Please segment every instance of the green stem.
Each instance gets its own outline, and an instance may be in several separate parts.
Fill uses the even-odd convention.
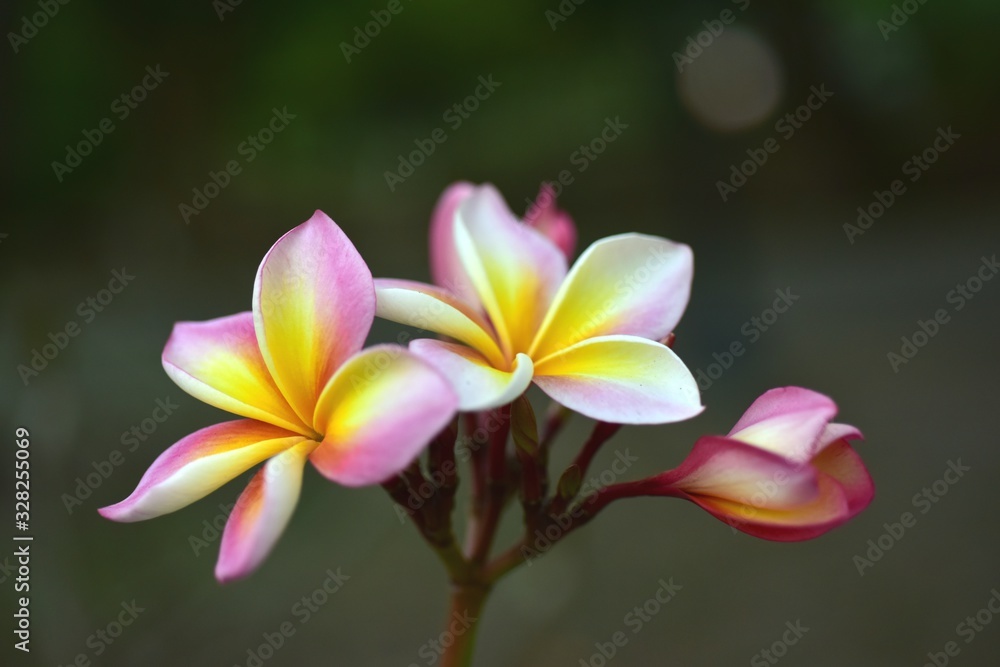
[[[470,540],[469,560],[475,564],[483,564],[488,557],[508,495],[506,462],[507,444],[510,427],[510,405],[496,409],[488,419],[495,419],[497,425],[491,434],[485,462],[486,470],[486,485],[484,503],[477,508],[474,516],[475,520],[470,531]]]
[[[425,541],[432,547],[453,580],[463,580],[469,576],[469,565],[455,540],[450,520],[451,504],[442,505],[436,498],[432,498],[415,510],[410,508],[408,487],[403,475],[384,482],[383,486],[397,504],[406,510],[411,520]],[[441,516],[441,510],[448,512],[447,516]]]
[[[589,521],[606,506],[619,498],[645,494],[652,479],[614,485],[600,490],[591,497],[569,508],[577,488],[546,503],[547,485],[545,460],[547,452],[539,441],[533,413],[522,403],[515,435],[515,452],[520,463],[519,469],[508,471],[507,445],[512,426],[510,405],[466,419],[466,435],[474,438],[477,428],[488,429],[489,435],[486,448],[472,448],[473,488],[465,552],[457,544],[451,523],[456,483],[454,448],[448,444],[457,435],[454,425],[442,432],[430,448],[428,463],[432,479],[443,480],[433,496],[414,510],[408,505],[408,497],[414,486],[426,482],[418,463],[383,485],[397,503],[405,507],[422,536],[432,546],[448,572],[452,587],[445,627],[440,667],[472,667],[479,623],[489,592],[498,580],[525,562],[525,548],[530,550],[535,533],[553,523],[559,526],[560,532],[550,546]],[[519,542],[491,562],[490,553],[501,516],[516,484],[521,485],[526,527],[525,534]],[[599,423],[573,465],[584,472],[598,450],[618,429],[620,425]],[[556,413],[543,439],[547,447],[565,420],[565,413]]]
[[[525,562],[523,551],[529,543],[527,537],[523,539],[511,547],[489,564],[486,570],[486,579],[493,584]]]
[[[600,449],[612,436],[618,432],[622,425],[604,422],[597,422],[591,435],[581,450],[574,462],[580,468],[581,476],[585,475],[592,460]]]
[[[470,667],[473,663],[476,638],[482,611],[490,590],[488,585],[476,582],[453,585],[448,616],[445,623],[445,632],[449,634],[452,642],[442,655],[440,667]]]
[[[559,533],[553,538],[549,538],[549,545],[542,553],[547,553],[560,541],[574,531],[591,521],[596,515],[613,502],[620,499],[651,494],[658,487],[653,477],[641,480],[622,483],[603,488],[586,501],[575,506],[567,513],[564,508],[557,513],[546,514],[546,524],[537,524],[537,531],[543,531],[549,525],[553,524],[559,526]],[[484,578],[492,586],[500,579],[527,561],[529,555],[535,552],[532,543],[535,535],[530,522],[521,540],[493,560],[485,567]],[[554,506],[550,505],[548,511]]]

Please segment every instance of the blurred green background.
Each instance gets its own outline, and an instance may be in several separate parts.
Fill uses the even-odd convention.
[[[205,319],[248,309],[256,265],[274,240],[320,207],[346,230],[377,275],[427,279],[427,219],[439,193],[455,179],[495,182],[518,212],[542,182],[570,172],[559,202],[579,224],[581,247],[615,232],[644,231],[687,242],[696,254],[695,289],[675,347],[693,371],[705,371],[737,340],[747,348],[704,392],[707,412],[684,425],[626,428],[607,446],[592,469],[599,472],[626,448],[639,459],[629,474],[639,478],[677,464],[700,433],[725,433],[754,398],[769,387],[798,383],[831,395],[868,440],[859,446],[879,489],[873,506],[853,523],[812,542],[782,546],[737,534],[691,505],[656,498],[622,503],[496,590],[482,626],[478,666],[601,665],[594,645],[625,629],[630,640],[611,660],[618,666],[771,664],[760,654],[798,620],[810,630],[779,661],[788,665],[921,665],[952,640],[961,648],[954,665],[995,665],[1000,654],[1000,622],[984,626],[968,643],[955,626],[984,607],[1000,580],[997,328],[1000,280],[988,282],[960,309],[947,296],[1000,250],[997,201],[999,8],[989,1],[811,2],[408,2],[386,15],[387,3],[226,4],[205,0],[173,3],[68,3],[46,18],[36,2],[4,3],[4,194],[0,230],[2,397],[7,461],[13,462],[15,425],[30,428],[33,472],[32,653],[14,653],[5,604],[5,664],[93,665],[249,665],[264,636],[290,620],[297,630],[264,665],[424,665],[445,613],[445,574],[410,526],[402,524],[381,488],[348,492],[310,472],[290,529],[258,574],[223,588],[211,576],[219,542],[206,529],[240,493],[238,481],[176,515],[122,526],[100,519],[95,509],[125,497],[157,454],[184,435],[226,417],[177,390],[160,368],[159,354],[174,321]],[[941,307],[951,317],[912,359],[894,369],[886,357]],[[71,321],[81,330],[39,375],[23,380],[17,369]],[[623,619],[670,578],[684,589],[636,634]],[[855,562],[907,510],[918,519],[862,577]],[[923,515],[912,499],[958,460],[972,469]],[[180,208],[232,159],[242,170],[187,222]],[[338,568],[351,579],[305,622],[294,606]],[[439,127],[446,137],[412,174],[389,187],[386,176]],[[862,234],[844,230],[898,178],[906,189]],[[125,461],[69,511],[64,499],[116,449]],[[179,406],[132,452],[121,438],[153,413],[159,399]],[[779,288],[800,298],[763,332],[745,325],[769,309]],[[99,312],[83,307],[122,268],[136,277]],[[275,108],[295,116],[261,151],[240,145],[267,126]],[[476,91],[481,75],[501,84],[464,117],[444,114]],[[144,611],[111,643],[97,637],[132,600]],[[590,425],[580,417],[555,447],[559,463],[571,458]],[[608,119],[628,125],[592,159],[577,151],[599,137]],[[68,172],[56,166],[86,133],[102,140]],[[766,145],[777,146],[740,186],[732,172]],[[374,17],[390,20],[356,51],[346,48]],[[8,548],[0,553],[5,600],[13,597]],[[940,154],[932,149],[939,129],[960,135]],[[925,172],[904,164],[929,148],[934,161]],[[379,321],[371,340],[392,340],[399,327]],[[149,87],[131,109],[122,99],[145,78]],[[813,86],[833,94],[804,112]],[[517,530],[513,512],[502,543]]]

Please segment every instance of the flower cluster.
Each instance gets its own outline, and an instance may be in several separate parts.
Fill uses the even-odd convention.
[[[755,401],[727,436],[702,436],[678,468],[643,479],[614,484],[579,497],[581,477],[597,449],[623,424],[662,424],[689,419],[703,411],[695,378],[672,348],[673,333],[689,301],[694,258],[688,245],[633,232],[598,240],[573,260],[577,229],[546,186],[527,217],[519,220],[492,186],[456,183],[445,192],[433,213],[430,234],[431,284],[398,279],[375,279],[345,233],[322,211],[281,237],[264,257],[255,280],[250,311],[204,322],[178,322],[161,356],[166,373],[189,395],[241,417],[194,432],[165,451],[150,467],[128,499],[99,511],[113,521],[137,521],[177,511],[259,464],[225,527],[215,576],[222,582],[245,576],[261,564],[288,523],[299,496],[304,466],[308,460],[324,477],[346,486],[383,485],[397,501],[434,478],[432,497],[406,511],[441,556],[455,585],[487,587],[517,564],[516,548],[492,561],[489,557],[495,527],[507,501],[520,496],[528,532],[556,521],[568,532],[588,521],[612,501],[635,496],[665,496],[689,500],[741,532],[783,542],[813,538],[850,519],[867,506],[874,495],[871,478],[849,442],[862,436],[856,428],[832,422],[837,406],[823,394],[796,387],[770,390]],[[471,455],[473,514],[464,551],[456,546],[450,518],[457,479],[455,441],[460,424],[470,435],[490,424],[486,445]],[[594,434],[551,490],[546,460],[553,440],[570,412],[596,420]],[[408,345],[363,346],[375,316],[438,334]],[[555,405],[542,433],[525,395],[534,383]]]

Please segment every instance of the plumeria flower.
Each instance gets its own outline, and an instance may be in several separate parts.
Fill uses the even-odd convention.
[[[867,469],[848,441],[863,438],[856,427],[829,422],[837,412],[835,402],[823,395],[797,386],[769,390],[756,400],[726,437],[706,436],[699,439],[687,459],[677,468],[643,482],[645,495],[666,495],[688,499],[738,530],[758,537],[779,541],[798,541],[816,537],[848,521],[869,505],[874,495],[874,486]]]
[[[571,219],[557,210],[551,197],[532,217],[532,225],[518,221],[494,187],[457,183],[444,193],[434,213],[431,231],[431,263],[436,286],[402,280],[376,280],[378,316],[447,336],[454,341],[422,339],[411,342],[410,349],[439,368],[457,389],[462,411],[478,411],[508,404],[523,393],[532,381],[558,403],[592,418],[617,423],[666,423],[690,418],[702,410],[696,381],[680,359],[660,341],[673,331],[688,302],[693,271],[692,253],[688,246],[657,237],[630,233],[606,238],[591,245],[569,269],[567,255],[576,239]]]
[[[401,347],[384,345],[361,351],[375,314],[375,288],[367,266],[341,229],[319,210],[308,221],[285,234],[266,254],[256,274],[251,311],[203,322],[178,322],[161,356],[166,372],[182,389],[198,399],[245,418],[210,426],[183,438],[157,458],[128,499],[99,511],[105,518],[125,522],[148,519],[181,509],[261,462],[267,461],[249,482],[225,526],[215,577],[224,582],[247,575],[264,560],[287,524],[298,500],[305,463],[308,459],[322,475],[347,487],[378,484],[405,468],[454,415],[458,399],[446,380],[434,369]]]

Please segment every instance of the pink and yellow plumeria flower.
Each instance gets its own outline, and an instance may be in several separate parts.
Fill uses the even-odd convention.
[[[548,199],[532,217],[532,226],[518,221],[494,187],[457,183],[444,193],[435,211],[431,231],[432,272],[437,286],[402,280],[376,280],[379,317],[439,333],[458,342],[424,339],[411,342],[410,349],[442,371],[458,391],[461,411],[476,411],[504,405],[521,395],[533,381],[554,400],[591,418],[618,423],[666,423],[690,418],[702,410],[696,381],[683,363],[661,340],[673,331],[688,302],[693,271],[692,253],[687,246],[644,234],[624,234],[597,241],[569,269],[567,257],[576,239],[572,222]]]
[[[298,500],[305,463],[308,459],[326,477],[349,487],[380,483],[405,468],[455,413],[458,398],[445,379],[433,368],[401,347],[384,345],[361,351],[376,312],[373,277],[352,243],[331,219],[318,210],[311,219],[284,235],[268,252],[257,271],[251,311],[204,322],[178,322],[163,352],[163,367],[184,391],[209,404],[245,418],[200,429],[166,450],[145,473],[134,492],[123,502],[99,510],[107,518],[127,523],[152,518],[186,507],[262,461],[268,461],[250,481],[226,524],[215,574],[221,582],[247,575],[265,559],[287,524]]]
[[[797,541],[816,537],[848,521],[869,505],[874,495],[874,486],[866,467],[848,441],[863,438],[855,427],[830,422],[837,412],[836,404],[823,394],[797,387],[771,389],[756,400],[726,437],[706,436],[699,439],[687,459],[677,468],[644,481],[648,495],[676,496],[692,501],[719,519],[748,534],[775,541]]]

